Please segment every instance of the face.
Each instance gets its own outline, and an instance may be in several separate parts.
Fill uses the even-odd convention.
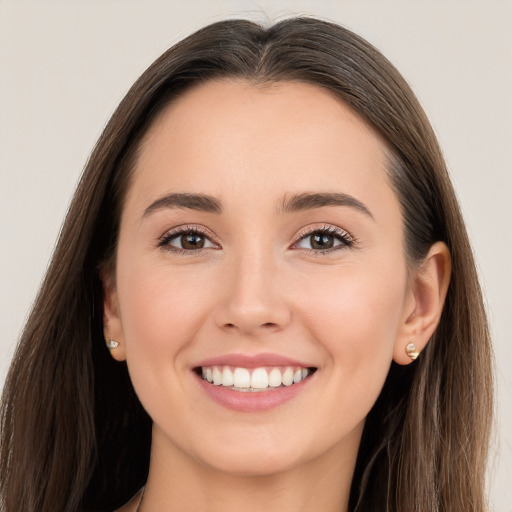
[[[242,474],[263,474],[290,469],[328,455],[355,456],[366,416],[383,386],[396,346],[406,344],[404,329],[413,306],[404,256],[401,213],[398,201],[385,176],[385,147],[378,135],[344,104],[328,92],[311,85],[287,82],[258,87],[242,81],[217,81],[201,85],[185,94],[162,113],[145,136],[122,214],[114,286],[107,288],[105,312],[107,330],[120,344],[112,356],[126,360],[136,392],[154,422],[154,446],[219,470]]]

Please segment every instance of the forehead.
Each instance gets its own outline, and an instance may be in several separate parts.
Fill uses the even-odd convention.
[[[295,82],[283,82],[261,85],[255,85],[243,80],[220,80],[205,83],[195,87],[173,102],[157,117],[143,139],[129,195],[146,201],[170,191],[205,193],[228,198],[250,187],[255,200],[288,192],[297,193],[313,189],[335,189],[356,195],[380,194],[382,187],[388,187],[385,174],[386,148],[380,136],[349,107],[331,92],[314,85]]]

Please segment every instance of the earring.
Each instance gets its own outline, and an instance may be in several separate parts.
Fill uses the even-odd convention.
[[[113,339],[111,337],[106,343],[107,347],[110,349],[114,349],[118,347],[119,345],[119,343]]]
[[[412,361],[416,360],[419,355],[419,350],[418,352],[414,344],[415,343],[410,343],[406,346],[405,351]]]

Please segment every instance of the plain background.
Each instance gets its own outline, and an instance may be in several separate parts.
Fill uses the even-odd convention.
[[[512,242],[512,4],[511,0],[416,1],[358,0],[198,1],[0,0],[0,328],[0,383],[4,379],[18,336],[45,270],[77,179],[95,142],[117,104],[138,75],[169,46],[201,26],[226,17],[242,17],[260,21],[274,21],[291,14],[309,14],[339,22],[371,41],[395,64],[411,84],[427,112],[440,139],[467,222],[485,292],[495,343],[497,386],[497,415],[488,489],[496,512],[511,512],[510,489],[512,482],[512,274],[511,266]]]

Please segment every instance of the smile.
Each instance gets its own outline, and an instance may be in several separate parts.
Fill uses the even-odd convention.
[[[204,380],[216,386],[221,386],[234,391],[247,392],[258,392],[287,387],[300,383],[316,370],[314,368],[294,367],[290,366],[246,368],[244,367],[220,366],[203,366],[197,369],[203,380]]]
[[[228,410],[245,413],[258,413],[272,410],[279,407],[303,394],[307,388],[314,386],[313,382],[317,380],[318,367],[314,366],[309,362],[292,359],[284,355],[269,353],[251,354],[253,355],[232,353],[212,357],[199,362],[191,368],[201,390],[208,399]]]

